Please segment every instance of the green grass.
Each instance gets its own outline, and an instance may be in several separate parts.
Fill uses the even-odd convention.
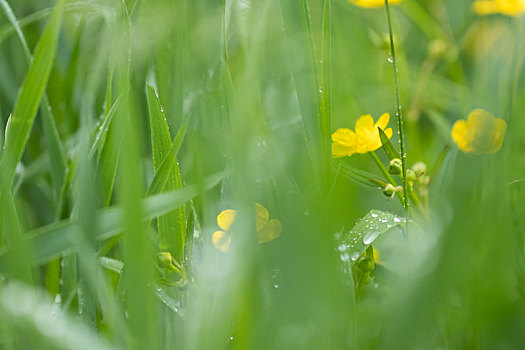
[[[389,7],[391,24],[385,7],[364,9],[342,0],[225,0],[75,1],[0,0],[0,123],[2,128],[0,170],[0,349],[271,349],[516,349],[524,343],[525,305],[525,122],[522,113],[525,107],[525,18],[499,15],[476,16],[469,1],[405,0]],[[480,107],[505,120],[507,129],[502,148],[492,155],[474,155],[461,152],[451,137],[452,125]],[[377,132],[383,146],[374,153],[331,158],[332,134],[337,128],[353,128],[360,115],[371,114],[375,120],[387,111],[394,134],[390,141],[382,130]],[[282,236],[265,244],[258,243],[254,202],[262,204],[282,225]],[[212,234],[220,229],[216,217],[225,209],[237,209],[234,224],[226,231],[232,242],[226,254],[212,245]],[[425,162],[428,171],[412,182],[410,171],[416,162]],[[402,176],[389,173],[389,160],[403,159]],[[382,194],[387,183],[394,185],[395,193]]]

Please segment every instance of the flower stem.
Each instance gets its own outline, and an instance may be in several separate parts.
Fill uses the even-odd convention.
[[[401,155],[403,179],[403,205],[405,209],[406,219],[406,229],[408,232],[408,190],[407,177],[406,156],[404,140],[403,120],[401,112],[401,105],[399,89],[398,74],[397,63],[393,35],[391,16],[388,0],[385,0],[385,5],[387,14],[389,34],[393,68],[395,85],[396,103],[396,114],[398,125],[399,138],[401,151]]]
[[[375,152],[376,151],[372,151],[368,153],[370,154],[380,170],[385,177],[388,182],[394,186],[397,186],[396,182],[383,164],[378,157]],[[404,201],[404,197],[400,192],[396,192],[396,194],[400,201],[403,206]]]

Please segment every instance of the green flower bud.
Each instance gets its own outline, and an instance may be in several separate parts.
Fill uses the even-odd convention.
[[[388,197],[392,197],[395,192],[396,192],[396,188],[391,184],[387,184],[384,188],[383,190],[383,194]]]
[[[389,173],[394,175],[398,175],[402,174],[402,163],[401,159],[395,158],[389,162],[389,164],[388,169]]]
[[[417,162],[412,166],[412,170],[413,170],[417,178],[421,177],[422,175],[426,173],[427,169],[427,167],[425,163],[421,162]]]
[[[157,255],[157,261],[160,267],[168,268],[171,264],[172,266],[172,256],[169,252],[165,251],[163,252],[159,252]]]
[[[357,266],[361,271],[365,272],[369,272],[374,270],[375,266],[374,260],[369,257],[363,257],[357,262]]]
[[[410,169],[407,169],[407,181],[412,181],[416,180],[417,177],[414,171]]]

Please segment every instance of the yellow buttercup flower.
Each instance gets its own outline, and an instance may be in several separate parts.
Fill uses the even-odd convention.
[[[390,116],[389,113],[384,113],[375,124],[372,116],[368,114],[360,117],[357,121],[355,127],[355,132],[346,128],[341,128],[332,134],[332,153],[333,157],[337,157],[350,156],[356,153],[361,153],[361,154],[376,150],[382,146],[381,140],[379,134],[378,127],[383,130],[388,138],[391,138],[393,132],[391,128],[385,129],[388,124]]]
[[[282,226],[279,220],[275,219],[270,220],[268,210],[260,204],[256,202],[255,205],[255,221],[259,244],[269,242],[281,236]],[[222,230],[215,231],[212,236],[212,242],[214,246],[224,252],[227,252],[231,243],[231,234],[229,231],[234,222],[238,211],[231,209],[225,209],[217,217],[217,224]]]
[[[380,7],[385,5],[385,1],[383,0],[347,0],[351,3],[361,7],[367,8]],[[389,0],[389,5],[393,5],[401,2],[403,0]]]
[[[481,15],[486,15],[498,13],[509,16],[522,16],[525,12],[525,0],[476,0],[473,5],[474,12]]]
[[[494,117],[492,114],[482,109],[476,109],[471,112],[466,120],[458,120],[454,125],[452,129],[451,135],[461,151],[474,154],[491,154],[496,152],[501,148],[506,131],[507,125],[503,119]]]

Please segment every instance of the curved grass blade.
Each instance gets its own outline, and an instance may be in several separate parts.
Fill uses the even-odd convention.
[[[26,234],[24,240],[28,247],[32,249],[32,265],[36,265],[48,262],[62,254],[74,252],[76,248],[76,243],[70,239],[76,229],[77,223],[71,220],[65,220],[42,227]],[[177,190],[147,197],[143,201],[143,212],[145,220],[154,218],[170,212],[179,207],[205,190],[211,189],[221,182],[223,178],[227,176],[228,171],[223,171],[205,178],[204,187],[201,184],[189,185]],[[123,215],[122,208],[118,207],[102,209],[97,215],[95,219],[98,225],[96,236],[92,238],[99,241],[108,239],[122,232],[123,228]],[[9,260],[6,260],[11,253],[10,249],[0,252],[0,270],[4,269]]]
[[[21,158],[31,131],[38,107],[46,86],[55,57],[61,23],[62,13],[62,5],[63,1],[59,0],[55,8],[52,16],[36,47],[33,60],[27,73],[16,101],[10,122],[6,132],[3,156],[1,161],[2,177],[2,185],[4,189],[10,189],[14,178],[16,167]]]
[[[38,290],[36,291],[18,282],[14,281],[0,291],[0,308],[2,312],[9,316],[9,320],[17,327],[31,332],[21,334],[32,335],[28,338],[22,339],[18,346],[34,348],[83,349],[117,349],[101,334],[96,334],[76,320],[69,317],[58,308],[56,304],[50,302],[47,294]]]
[[[66,164],[66,159],[63,148],[47,97],[44,91],[42,98],[41,113],[42,111],[44,133],[47,143],[47,149],[50,162],[50,168],[51,176],[55,192],[55,199],[59,198],[61,189],[65,174]],[[0,0],[0,5],[3,9],[13,29],[16,33],[21,43],[28,65],[31,64],[32,56],[28,45],[19,23],[8,3],[4,0]]]
[[[405,222],[405,218],[401,218],[394,214],[374,209],[367,213],[363,218],[359,219],[353,228],[349,232],[344,233],[339,244],[338,248],[341,260],[346,263],[350,263],[354,265],[367,248],[384,233]]]

